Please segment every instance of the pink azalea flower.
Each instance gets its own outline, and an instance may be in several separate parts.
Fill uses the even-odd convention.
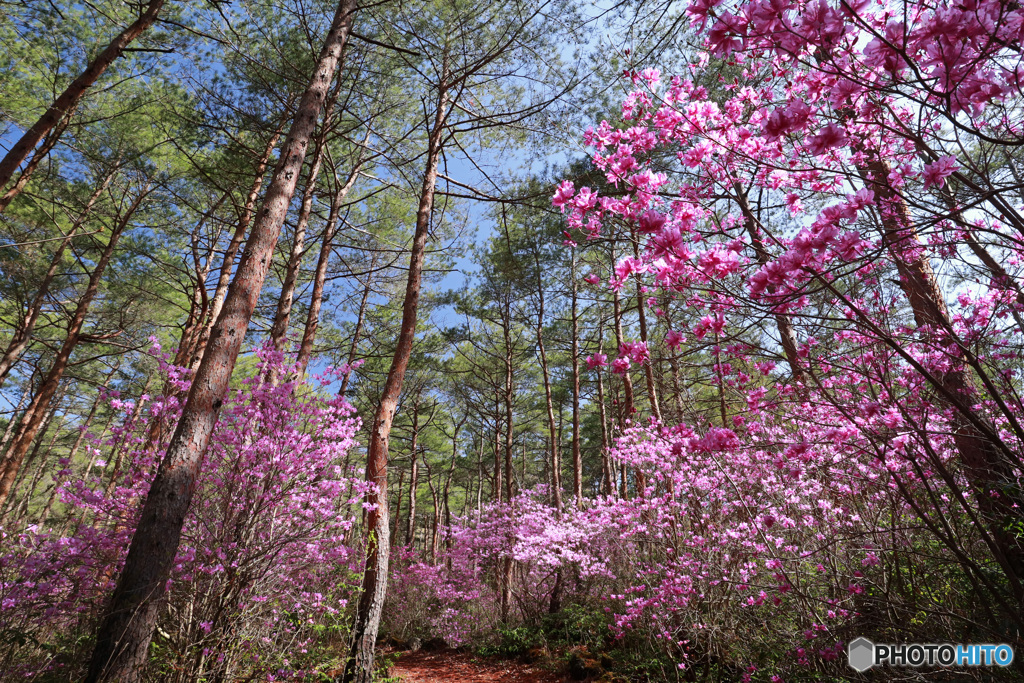
[[[952,156],[945,156],[932,163],[925,165],[923,173],[924,187],[926,190],[934,186],[943,187],[945,182],[945,178],[957,170],[958,166],[956,159]]]

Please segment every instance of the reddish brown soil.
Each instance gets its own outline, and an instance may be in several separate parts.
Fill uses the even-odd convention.
[[[514,661],[483,659],[470,654],[450,650],[431,652],[421,650],[414,653],[403,653],[394,666],[392,673],[408,683],[563,683],[568,679],[530,665],[522,664]]]

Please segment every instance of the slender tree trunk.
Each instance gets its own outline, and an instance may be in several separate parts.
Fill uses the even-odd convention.
[[[120,238],[138,207],[150,191],[148,187],[139,193],[126,212],[115,225],[107,244],[99,258],[73,314],[63,344],[55,356],[53,364],[40,385],[35,396],[23,415],[10,450],[6,456],[0,481],[0,506],[6,501],[16,476],[38,432],[44,417],[60,384],[73,352],[82,338],[81,332],[92,302],[99,290],[103,274],[111,259]]]
[[[176,429],[151,486],[122,571],[99,631],[86,682],[117,681],[132,683],[139,679],[159,612],[161,601],[179,544],[181,532],[196,485],[200,463],[217,420],[241,346],[276,246],[319,115],[342,55],[355,9],[355,0],[340,1],[311,80],[301,100],[294,121],[232,283],[191,387]]]
[[[60,125],[63,119],[69,115],[85,93],[122,53],[126,47],[152,25],[165,4],[165,0],[151,0],[136,20],[100,52],[80,75],[71,82],[64,91],[12,147],[0,162],[0,189],[7,185],[20,165],[28,158],[34,148],[56,126]]]
[[[12,200],[20,194],[28,183],[38,166],[42,161],[52,150],[69,125],[72,119],[73,107],[63,118],[57,126],[51,129],[39,147],[35,149],[29,161],[23,169],[17,181],[0,198],[0,213],[6,210]]]
[[[327,271],[333,246],[333,242],[342,205],[346,196],[356,181],[361,167],[361,160],[357,160],[345,184],[335,192],[322,239],[320,251],[314,276],[310,304],[297,359],[298,375],[304,375],[312,354],[312,350],[319,324],[319,317],[322,303]],[[357,329],[362,323],[365,306],[369,293],[369,279],[360,311]],[[342,387],[338,394],[344,395],[350,374],[349,372],[343,379]],[[354,359],[350,357],[350,363]]]
[[[39,369],[34,369],[32,376],[26,382],[18,402],[11,415],[0,441],[0,472],[2,472],[2,463],[6,461],[7,447],[15,431],[16,427],[20,421],[20,414],[32,392],[35,376]]]
[[[435,486],[432,476],[431,468],[428,460],[424,459],[424,464],[427,469],[427,477],[428,487],[431,494],[433,506],[433,515],[431,528],[430,553],[430,558],[431,566],[436,566],[437,559],[440,517],[440,501],[438,493],[440,482]]]
[[[492,501],[501,503],[503,494],[503,482],[501,458],[501,433],[500,392],[496,388],[495,395],[495,417],[494,448],[494,472],[492,488]]]
[[[271,137],[256,167],[253,182],[241,215],[224,254],[216,287],[203,327],[195,346],[191,366],[195,370],[201,362],[214,327],[222,311],[236,257],[251,221],[256,206],[268,164],[279,139],[286,119],[283,115],[278,127]],[[296,121],[301,114],[301,109],[296,115]],[[281,161],[286,157],[282,152]]]
[[[20,358],[31,342],[34,329],[40,315],[51,285],[63,261],[63,254],[91,212],[95,204],[111,182],[116,172],[116,165],[108,173],[94,191],[53,254],[48,269],[44,274],[23,322],[15,332],[7,348],[0,359],[0,387],[9,374],[13,366]]]
[[[62,415],[61,419],[53,430],[50,440],[41,457],[37,454],[42,442],[42,437],[49,431],[49,424],[44,426],[33,450],[32,459],[34,460],[38,457],[38,465],[26,492],[22,499],[19,511],[15,515],[12,526],[20,528],[28,516],[29,508],[32,500],[35,496],[39,484],[47,468],[47,456],[52,452],[64,423],[66,415]],[[52,420],[56,407],[51,412],[48,422]],[[54,479],[50,488],[56,489],[56,480]]]
[[[399,529],[401,525],[402,497],[404,489],[404,471],[399,470],[399,479],[397,488],[395,516],[392,521],[391,527],[390,546],[395,547],[398,542]]]
[[[599,416],[601,424],[601,456],[603,479],[603,491],[605,495],[613,495],[617,489],[617,484],[614,467],[609,455],[610,442],[606,409],[604,385],[603,379],[604,373],[598,370],[597,377],[597,383]],[[603,321],[601,319],[598,330],[598,353],[602,353],[603,341]]]
[[[285,351],[290,317],[293,304],[296,285],[303,255],[305,234],[312,208],[317,179],[319,174],[323,155],[323,146],[328,120],[331,114],[331,107],[329,106],[324,117],[323,131],[318,138],[311,169],[308,174],[296,225],[274,321],[270,333],[270,339],[276,351]]]
[[[536,330],[545,396],[549,436],[548,442],[551,473],[552,503],[557,510],[561,510],[563,506],[563,498],[560,460],[556,437],[556,424],[553,405],[551,384],[543,333],[545,302],[539,255],[535,249],[534,255],[537,279],[538,303],[537,325]]]
[[[790,317],[783,313],[775,313],[774,316],[782,347],[793,378],[796,382],[803,384],[806,379],[804,371],[800,364],[797,349],[797,339]],[[735,198],[739,206],[744,219],[744,226],[753,246],[757,263],[762,267],[768,264],[770,257],[759,232],[756,217],[750,207],[746,191],[738,182],[734,183]],[[768,285],[768,295],[774,294],[777,289],[775,285]]]
[[[571,370],[572,392],[572,439],[571,443],[574,478],[574,489],[575,505],[578,507],[582,505],[583,494],[582,489],[582,466],[580,420],[580,379],[579,356],[580,352],[579,335],[578,290],[576,275],[576,255],[573,249],[571,267]]]
[[[413,403],[410,472],[409,507],[409,514],[407,528],[405,536],[405,545],[410,546],[415,538],[417,507],[418,469],[418,427],[419,399],[418,394]]]
[[[445,544],[446,550],[450,550],[450,546],[451,536],[450,531],[452,522],[449,495],[454,473],[458,449],[458,434],[468,418],[464,416],[456,425],[453,436],[452,455],[444,486],[442,499],[444,507],[445,525],[447,532],[445,538]]]
[[[631,420],[635,411],[633,385],[628,369],[622,376],[623,380],[624,401],[620,411],[620,431],[624,431]],[[617,345],[621,348],[623,340],[621,303],[617,292],[613,292],[613,303],[614,327]],[[645,488],[645,479],[643,474],[637,467],[634,471],[634,486],[636,495],[642,495]],[[623,498],[628,497],[627,480],[623,469],[621,492]]]
[[[195,351],[198,340],[200,326],[203,325],[206,313],[209,307],[209,299],[206,288],[206,283],[212,264],[213,247],[211,244],[204,261],[200,258],[198,242],[203,229],[207,222],[230,196],[229,192],[223,194],[202,217],[191,233],[190,240],[195,274],[195,281],[188,316],[183,326],[173,364],[180,367],[186,366]],[[165,393],[170,393],[170,386],[165,386]]]
[[[964,356],[950,354],[948,371],[933,373],[932,378],[938,393],[936,400],[952,408],[953,440],[982,513],[986,519],[991,551],[1009,580],[1014,594],[1019,602],[1024,603],[1024,543],[1007,529],[1021,518],[1020,506],[1024,504],[1019,493],[1015,491],[1011,464],[991,435],[984,434],[968,417],[982,400],[975,386]],[[865,150],[866,160],[859,165],[858,169],[867,186],[874,191],[882,219],[883,242],[892,257],[900,277],[899,284],[910,304],[917,326],[925,330],[943,347],[954,345],[955,336],[946,305],[926,251],[921,246],[906,203],[888,181],[890,167],[872,150]],[[964,346],[958,345],[962,354],[967,352]]]
[[[124,458],[130,447],[126,434],[115,446],[116,454],[114,461],[112,465],[107,483],[104,490],[104,495],[109,498],[114,491],[120,473],[124,463]],[[126,426],[134,425],[141,414],[146,401],[141,397],[147,395],[156,374],[151,374],[147,379],[140,396],[136,401],[134,408]]]
[[[653,362],[650,353],[648,359],[644,364],[644,373],[651,413],[657,421],[661,423],[661,414],[653,371]],[[639,275],[634,275],[637,295],[637,306],[640,338],[644,345],[648,346],[648,333],[646,317],[646,301]],[[639,258],[639,239],[634,230],[631,239],[633,247],[634,257]]]
[[[387,483],[387,471],[389,438],[415,336],[420,291],[444,130],[448,111],[447,68],[445,66],[428,142],[426,167],[424,173],[413,241],[399,337],[381,397],[374,416],[367,457],[366,480],[377,485],[377,490],[368,496],[368,502],[374,505],[367,517],[367,559],[353,631],[351,653],[344,675],[344,683],[372,683],[376,639],[386,593],[389,565]]]
[[[37,459],[44,437],[49,429],[54,416],[64,395],[64,387],[51,403],[40,428],[30,453],[26,458],[23,469],[11,488],[11,494],[6,502],[10,504],[5,511],[0,514],[0,526],[6,524],[8,515],[16,510],[19,506],[18,496],[14,495],[23,487],[26,476],[24,470],[30,467]],[[29,490],[24,493],[30,498],[39,478],[42,474],[42,470],[38,467],[36,473],[30,478]],[[16,525],[19,515],[15,513],[12,526]]]
[[[106,374],[85,420],[79,428],[79,433],[67,455],[68,468],[72,466],[75,457],[85,439],[89,429],[94,419],[100,405],[104,400],[104,393],[116,373],[116,369]],[[54,505],[60,488],[59,483],[55,474],[53,488],[46,504],[39,517],[39,526],[44,526]]]
[[[511,319],[510,300],[506,299],[503,322],[503,331],[506,352],[505,359],[505,382],[504,387],[505,429],[504,457],[505,465],[505,496],[510,505],[514,494],[513,444],[514,430],[514,415],[513,349],[510,331]],[[511,557],[506,557],[501,560],[500,589],[500,610],[502,622],[508,623],[511,608],[513,563]]]
[[[482,499],[483,481],[484,477],[483,472],[483,454],[485,442],[481,434],[478,455],[477,470],[478,478],[477,476],[478,483],[476,499],[476,506],[477,518],[479,519],[482,509]]]

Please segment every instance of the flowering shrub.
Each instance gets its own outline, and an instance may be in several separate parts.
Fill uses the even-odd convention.
[[[342,465],[360,423],[344,398],[323,395],[315,383],[271,385],[263,381],[271,368],[287,374],[281,355],[261,349],[259,371],[228,396],[208,449],[170,584],[167,609],[158,626],[154,669],[164,668],[185,681],[211,676],[303,677],[303,671],[331,663],[320,649],[334,636],[344,632],[351,588],[358,583],[359,546],[351,537],[368,484],[344,471]],[[3,670],[24,679],[55,668],[72,677],[84,658],[77,636],[90,633],[123,561],[143,495],[179,413],[188,382],[184,370],[167,365],[167,356],[154,349],[173,392],[153,400],[137,422],[124,421],[107,441],[92,446],[107,452],[109,474],[75,479],[66,471],[61,496],[67,508],[66,532],[30,528],[5,541],[0,563],[1,632],[6,642],[17,642]],[[133,403],[112,397],[114,407],[132,415]]]
[[[774,653],[775,662],[826,670],[851,630],[893,634],[920,628],[951,637],[943,614],[958,614],[979,637],[1011,639],[1019,632],[1024,568],[1024,542],[1019,531],[1023,476],[1020,383],[1024,296],[1011,269],[1021,265],[1019,195],[991,155],[1020,145],[1021,9],[1003,3],[854,3],[696,0],[687,9],[709,52],[663,86],[657,69],[626,73],[634,88],[623,104],[621,128],[603,122],[584,137],[613,193],[561,182],[553,198],[571,226],[591,239],[626,232],[640,239],[640,253],[620,260],[606,281],[616,291],[635,278],[665,295],[646,301],[659,316],[672,307],[675,325],[664,342],[674,352],[687,332],[713,354],[712,381],[719,393],[720,423],[636,429],[621,439],[613,455],[651,480],[632,500],[604,503],[622,535],[649,549],[638,575],[642,580],[616,596],[616,628],[623,632],[643,623],[682,656],[720,662]],[[925,577],[946,587],[942,597],[916,598],[903,581]],[[709,92],[706,68],[713,57],[737,75]],[[610,365],[620,375],[642,360],[627,342]],[[949,302],[940,286],[947,280],[966,283]],[[974,618],[977,604],[1000,617]],[[773,634],[758,633],[767,610]],[[593,356],[588,367],[601,368],[609,359]]]

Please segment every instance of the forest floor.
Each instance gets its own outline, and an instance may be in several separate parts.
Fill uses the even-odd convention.
[[[444,683],[453,682],[476,683],[564,683],[567,678],[536,667],[511,660],[501,660],[477,657],[471,654],[453,650],[431,651],[420,650],[416,652],[402,653],[390,673],[406,683]]]

